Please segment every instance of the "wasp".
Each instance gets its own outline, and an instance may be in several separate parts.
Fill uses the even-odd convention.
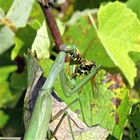
[[[63,45],[60,47],[60,50],[62,50],[70,54],[70,65],[76,65],[75,69],[74,76],[81,75],[88,75],[93,68],[97,66],[96,65],[94,61],[90,61],[85,59],[81,56],[80,52],[76,46],[74,45],[67,46]]]
[[[74,74],[75,76],[80,75],[88,75],[93,68],[97,66],[96,65],[94,61],[90,61],[83,58],[80,53],[78,49],[76,49],[76,50],[72,55],[71,53],[70,61],[73,61],[71,63],[77,64],[76,65],[76,66]]]

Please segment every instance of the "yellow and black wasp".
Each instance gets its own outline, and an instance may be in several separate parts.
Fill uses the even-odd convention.
[[[96,65],[94,61],[90,61],[83,58],[80,53],[78,49],[75,45],[71,45],[66,47],[67,46],[63,45],[60,47],[60,50],[62,50],[70,54],[70,65],[74,65],[76,66],[75,69],[73,76],[82,75],[88,75],[93,68],[97,66]]]

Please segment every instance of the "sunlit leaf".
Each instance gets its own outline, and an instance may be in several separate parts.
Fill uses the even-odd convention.
[[[49,58],[50,54],[49,49],[50,51],[50,47],[53,47],[51,46],[55,44],[51,42],[53,41],[49,30],[47,26],[46,28],[46,24],[45,21],[44,21],[40,28],[41,29],[38,29],[35,40],[34,41],[32,45],[32,51],[36,51],[37,56],[39,59],[44,58],[42,59]],[[65,29],[65,27],[63,23],[58,19],[56,19],[57,23],[59,29],[61,34],[63,34]]]
[[[42,25],[38,31],[37,32],[36,38],[35,39],[32,45],[32,50],[33,52],[36,51],[37,57],[41,59],[42,58],[49,58],[49,49],[51,42],[50,37],[47,26],[46,25],[45,20]]]
[[[0,46],[1,46],[0,50],[0,54],[1,54],[9,48],[14,44],[14,34],[11,30],[11,29],[5,26],[4,27],[0,29]]]
[[[137,70],[135,64],[130,57],[128,53],[131,52],[140,52],[140,46],[139,42],[140,38],[140,23],[135,14],[123,4],[118,2],[113,2],[115,3],[110,3],[105,6],[102,6],[99,11],[98,14],[99,29],[98,34],[105,49],[108,54],[114,63],[118,66],[125,76],[132,88],[134,85],[134,79],[136,76],[136,72]]]
[[[93,15],[94,16],[96,16],[97,10],[86,10],[82,12],[76,12],[72,17],[68,23],[69,23],[64,35],[65,42],[68,44],[75,44],[78,48],[80,51],[81,55],[85,58],[90,60],[94,60],[98,66],[99,63],[106,67],[113,67],[114,65],[112,61],[107,54],[103,46],[97,36],[97,34],[88,16],[89,13]]]
[[[14,45],[14,33],[16,31],[16,28],[22,27],[26,25],[32,8],[34,0],[29,1],[27,0],[15,0],[12,5],[6,16],[5,20],[3,21],[7,21],[2,24],[6,25],[2,28],[1,27],[0,34],[0,47],[1,45],[0,54],[1,54],[8,49]],[[13,31],[12,29],[14,29],[14,32]]]
[[[31,12],[34,1],[35,0],[29,0],[31,1],[25,0],[14,0],[12,5],[9,10],[6,16],[6,18],[8,18],[12,23],[13,24],[17,27],[15,28],[23,27],[25,26],[27,22],[30,15],[30,11]]]

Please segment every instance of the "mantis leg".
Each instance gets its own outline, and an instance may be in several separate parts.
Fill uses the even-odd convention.
[[[60,73],[60,78],[62,89],[66,97],[68,97],[72,94],[76,92],[84,86],[96,73],[100,70],[102,66],[100,65],[96,67],[87,75],[87,76],[78,83],[75,85],[74,82],[71,81],[73,80],[69,80],[65,72],[64,71],[63,69]]]
[[[44,84],[40,92],[36,101],[34,109],[29,126],[25,134],[24,139],[25,140],[45,140],[46,134],[51,116],[52,106],[51,92],[52,92],[53,85],[57,76],[58,76],[60,72],[63,68],[63,67],[65,60],[66,53],[64,52],[60,52],[57,57],[54,64],[53,65],[47,79]]]
[[[51,138],[53,138],[57,135],[56,134],[62,123],[65,118],[66,117],[67,117],[69,128],[71,135],[72,140],[75,140],[74,135],[74,133],[72,127],[71,121],[74,122],[72,123],[76,125],[75,126],[81,129],[83,129],[79,127],[76,123],[69,115],[67,111],[64,111],[64,112],[60,120],[59,121],[59,122],[56,127],[51,136]]]
[[[77,98],[74,100],[62,110],[59,111],[56,115],[52,116],[51,121],[52,122],[60,116],[65,112],[67,112],[65,111],[78,101],[80,100]]]

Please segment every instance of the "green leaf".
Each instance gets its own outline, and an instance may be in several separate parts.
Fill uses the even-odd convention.
[[[44,19],[44,13],[43,13],[41,8],[38,2],[35,1],[31,12],[30,17],[32,20],[39,20],[41,23]],[[32,22],[32,21],[31,20],[31,22]]]
[[[51,46],[55,44],[52,41],[51,35],[50,34],[49,29],[46,25],[46,22],[44,21],[41,27],[39,28],[41,29],[38,29],[36,37],[32,45],[32,49],[31,49],[33,52],[36,51],[37,56],[40,60],[42,58],[44,59],[49,58],[50,54],[50,47],[53,47]],[[63,23],[58,19],[56,19],[57,24],[61,34],[63,34],[65,29],[65,27]]]
[[[63,34],[65,30],[65,24],[58,18],[56,18],[56,21],[61,35],[63,35]]]
[[[33,3],[34,5],[34,0],[29,0],[31,1],[25,0],[14,0],[14,1],[7,14],[6,17],[7,18],[13,23],[11,24],[14,24],[17,28],[26,26],[26,24],[30,15],[32,9]]]
[[[120,88],[116,88],[112,89],[111,88],[115,83],[111,80],[109,80],[111,82],[102,82],[108,80],[108,77],[105,71],[101,70],[95,78],[96,79],[90,81],[85,85],[82,88],[78,93],[73,94],[68,98],[64,96],[62,92],[58,92],[59,96],[62,98],[65,103],[69,104],[75,99],[79,97],[79,102],[76,102],[71,108],[73,111],[77,113],[81,120],[82,120],[89,126],[100,125],[101,127],[110,131],[111,135],[117,139],[121,139],[124,127],[126,124],[131,107],[129,101],[128,95],[129,91],[123,84]],[[79,76],[76,78],[76,82],[80,81],[85,77],[83,76]],[[118,99],[119,102],[118,105],[115,105]]]
[[[27,71],[25,70],[24,72],[20,73],[14,72],[16,73],[12,73],[10,80],[11,80],[11,87],[15,89],[19,89],[22,90],[26,89],[27,85]]]
[[[129,8],[133,10],[132,11],[136,13],[139,19],[140,19],[140,9],[139,11],[140,7],[140,1],[138,0],[128,0],[127,3],[126,3]]]
[[[0,82],[6,80],[7,80],[8,77],[10,73],[14,72],[17,68],[16,66],[6,66],[4,67],[0,67],[0,76],[1,74],[0,78]]]
[[[1,110],[0,111],[0,128],[3,128],[7,122],[9,118],[10,117]]]
[[[29,25],[27,25],[27,26],[18,30],[15,37],[15,46],[13,50],[12,51],[11,57],[13,61],[17,55],[22,56],[23,56],[23,54],[27,52],[28,49],[30,49],[35,37],[36,30]]]
[[[40,28],[39,30],[38,28],[37,34],[34,41],[32,45],[32,50],[33,52],[36,51],[37,57],[41,59],[42,58],[49,58],[49,49],[51,42],[50,37],[47,26],[46,25],[45,21],[44,21],[41,27]]]
[[[15,73],[13,73],[12,72],[15,71],[16,70],[16,66],[4,66],[6,67],[1,67],[0,70],[1,77],[0,78],[0,101],[1,99],[0,105],[0,109],[1,107],[4,108],[12,108],[16,106],[22,94],[24,89],[25,89],[25,86],[24,87],[23,83],[25,84],[26,80],[25,79],[26,79],[26,75],[24,74],[22,78],[21,75],[16,76],[15,77]],[[9,77],[13,80],[10,83],[8,82],[7,81]],[[12,73],[14,76],[10,77],[10,75]],[[23,78],[24,77],[24,80]],[[22,80],[24,81],[21,81]]]
[[[1,45],[0,51],[0,55],[8,49],[14,44],[14,34],[11,29],[6,26],[4,26],[4,27],[0,29],[0,47]]]
[[[5,14],[2,8],[0,8],[0,20],[2,20],[5,16]]]
[[[9,0],[7,0],[5,3],[5,0],[0,0],[0,6],[3,10],[4,8],[4,10],[6,14],[13,1]]]
[[[29,0],[31,1],[25,0],[15,0],[12,5],[6,16],[6,20],[7,18],[9,22],[10,20],[10,25],[16,28],[23,27],[27,24],[28,19],[33,5],[34,0]],[[14,45],[14,35],[13,31],[9,28],[7,27],[8,25],[1,28],[0,33],[0,47],[1,45],[0,54],[1,54],[8,49]]]
[[[1,55],[0,56],[0,66],[3,67],[8,66],[12,66],[13,65],[14,67],[15,63],[16,62],[11,61],[11,58],[9,57],[11,54],[11,50],[9,50],[7,51]],[[4,61],[3,62],[3,60],[4,60]]]
[[[1,88],[0,93],[0,102],[1,100],[0,104],[0,108],[2,108],[3,106],[3,108],[7,107],[7,104],[11,101],[13,100],[13,96],[10,90],[9,83],[5,81],[1,81],[3,82],[0,82],[0,90]]]
[[[11,73],[14,72],[17,68],[17,67],[13,65],[14,66],[10,65],[12,66],[6,66],[0,67],[0,75],[1,73],[0,82],[1,89],[0,92],[0,98],[1,102],[0,107],[7,108],[12,108],[16,106],[22,94],[23,90],[24,88],[25,90],[25,86],[24,86],[26,81],[25,78],[26,80],[26,75],[24,74],[23,76],[22,74],[17,76],[15,73]],[[9,76],[11,81],[9,82],[6,81],[9,80]],[[10,74],[12,74],[11,78],[10,75]]]
[[[134,85],[134,79],[136,76],[137,70],[135,64],[132,60],[129,55],[129,52],[140,52],[140,46],[139,42],[140,36],[140,23],[135,14],[123,4],[119,2],[113,2],[115,3],[110,3],[105,6],[102,6],[99,10],[98,15],[99,29],[98,34],[105,49],[108,54],[117,67],[118,66],[125,76],[129,83],[132,88]]]
[[[97,36],[96,30],[95,29],[92,25],[90,20],[88,16],[89,13],[93,15],[94,16],[96,16],[96,10],[86,10],[82,12],[76,12],[70,20],[68,26],[68,27],[64,35],[64,39],[67,44],[75,44],[78,48],[80,51],[81,55],[85,58],[90,60],[94,60],[98,66],[98,64],[102,64],[105,67],[113,67],[114,65],[112,61],[106,52],[103,46]]]
[[[117,108],[115,113],[114,114],[114,121],[116,118],[116,122],[118,118],[118,124],[114,124],[114,127],[112,131],[112,136],[118,139],[121,139],[123,135],[124,127],[124,125],[125,127],[128,121],[128,116],[130,115],[131,107],[130,102],[128,96],[128,91],[127,89],[123,89],[121,92],[121,103],[119,107]]]

